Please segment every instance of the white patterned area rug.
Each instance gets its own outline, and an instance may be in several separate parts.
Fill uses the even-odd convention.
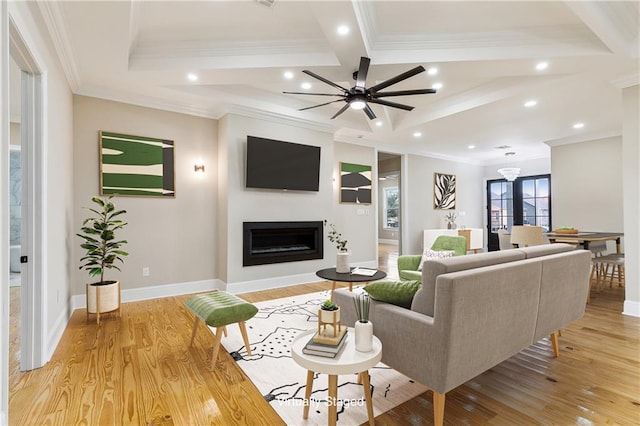
[[[317,310],[320,304],[329,297],[329,291],[321,292],[256,303],[260,310],[246,325],[253,355],[248,356],[238,326],[227,326],[228,336],[222,338],[222,343],[270,404],[288,425],[326,425],[328,420],[327,390],[328,379],[326,374],[316,374],[310,404],[309,417],[306,421],[302,419],[306,377],[306,370],[294,362],[290,354],[290,344],[300,332],[317,327]],[[382,363],[369,370],[375,416],[384,412],[426,391],[426,387],[413,381]],[[357,383],[357,374],[338,376],[338,422],[343,425],[358,425],[367,422],[367,414],[362,385]]]

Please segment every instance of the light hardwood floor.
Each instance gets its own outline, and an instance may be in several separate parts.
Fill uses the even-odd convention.
[[[121,319],[107,314],[99,327],[94,321],[86,322],[84,309],[75,312],[51,361],[43,368],[23,374],[12,368],[10,374],[9,420],[11,425],[69,425],[74,424],[97,425],[130,424],[165,425],[279,425],[281,420],[225,351],[221,351],[215,371],[209,370],[212,336],[204,327],[200,327],[193,348],[188,347],[193,318],[183,305],[186,296],[123,304]],[[621,315],[624,288],[613,288],[594,295],[584,317],[563,330],[560,338],[561,356],[553,359],[550,342],[545,339],[447,394],[445,424],[564,425],[640,424],[640,319]],[[432,425],[431,392],[427,392],[375,418],[378,425]],[[330,283],[317,283],[241,295],[247,300],[255,302],[328,289]]]

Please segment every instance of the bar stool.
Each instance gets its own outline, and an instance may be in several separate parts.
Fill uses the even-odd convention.
[[[593,286],[595,277],[595,288],[598,293],[603,288],[608,278],[610,288],[612,288],[614,279],[616,280],[619,286],[624,286],[624,255],[618,254],[616,253],[592,258],[591,285]]]

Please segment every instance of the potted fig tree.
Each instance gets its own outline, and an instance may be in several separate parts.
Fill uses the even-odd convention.
[[[93,196],[91,200],[97,206],[93,208],[84,207],[93,214],[84,220],[80,232],[76,235],[83,239],[81,246],[87,253],[80,259],[81,265],[78,269],[86,269],[91,277],[99,277],[99,281],[86,284],[87,314],[96,313],[98,325],[101,313],[111,312],[120,309],[120,282],[116,280],[105,280],[105,270],[110,269],[120,269],[117,263],[125,264],[123,258],[129,254],[121,248],[128,241],[116,239],[116,232],[128,225],[120,218],[126,211],[117,209],[112,201],[113,195],[104,197]]]

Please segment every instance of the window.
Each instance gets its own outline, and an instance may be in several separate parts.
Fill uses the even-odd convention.
[[[391,187],[387,188],[384,188],[384,207],[383,212],[384,228],[391,229],[397,229],[399,226],[399,191],[398,187]]]
[[[489,232],[488,236],[489,250],[497,250],[499,246],[497,233],[501,230],[510,231],[513,225],[534,225],[541,226],[544,232],[550,231],[551,227],[550,192],[550,175],[523,176],[510,183],[504,179],[487,181],[488,216]]]

